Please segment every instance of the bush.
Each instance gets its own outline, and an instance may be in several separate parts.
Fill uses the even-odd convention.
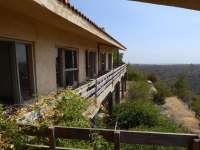
[[[142,81],[146,80],[146,78],[144,74],[142,73],[144,72],[139,71],[134,69],[133,65],[129,64],[128,64],[127,68],[128,72],[127,70],[128,74],[128,80],[131,81]]]
[[[158,80],[158,76],[154,73],[150,73],[149,75],[148,73],[147,80],[153,81],[151,82],[156,83]]]
[[[151,127],[155,125],[158,120],[158,116],[159,112],[157,108],[150,102],[146,102],[138,100],[135,102],[129,102],[123,103],[115,107],[114,106],[113,112],[111,116],[113,125],[116,123],[114,122],[118,122],[118,126],[122,129],[128,129],[143,125],[144,126]]]
[[[145,100],[149,100],[151,98],[150,87],[148,83],[144,81],[139,81],[137,82],[131,82],[129,83],[128,94],[128,100],[133,101],[139,99]]]
[[[186,81],[186,76],[184,74],[180,74],[178,78],[175,82],[173,86],[173,90],[174,94],[175,94],[180,98],[183,100],[187,100],[188,95],[189,96],[188,94],[190,94],[189,91],[190,91],[187,80]]]
[[[3,109],[1,105],[0,107],[0,149],[3,150],[10,150],[14,149],[16,150],[20,150],[23,142],[24,142],[24,139],[22,135],[19,130],[19,128],[15,121],[11,119],[3,113]]]
[[[85,111],[86,111],[88,103],[87,102],[89,101],[87,101],[83,98],[71,91],[67,91],[62,98],[62,102],[61,100],[55,109],[55,111],[58,111],[61,115],[56,117],[54,123],[56,125],[61,125],[71,127],[90,127],[90,123],[89,119],[87,119],[81,114]]]
[[[192,100],[190,105],[191,109],[195,112],[197,117],[200,117],[200,96],[198,95],[193,95]]]
[[[154,85],[157,90],[157,92],[154,96],[154,99],[153,99],[155,103],[160,104],[161,104],[161,105],[165,103],[165,98],[171,96],[172,94],[170,87],[164,82],[160,80],[158,81],[154,84]]]

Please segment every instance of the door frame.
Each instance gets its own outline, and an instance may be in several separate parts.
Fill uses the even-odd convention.
[[[62,46],[56,45],[54,50],[57,50],[59,52],[60,49],[61,55],[60,53],[61,57],[60,59],[61,59],[60,63],[62,64],[59,64],[61,72],[60,75],[62,87],[60,88],[65,88],[67,87],[65,83],[66,83],[65,74],[65,73],[67,69],[65,69],[65,53],[63,52],[68,51],[76,51],[77,53],[77,57],[76,55],[77,59],[77,71],[76,69],[77,73],[77,85],[78,83],[77,87],[79,84],[79,80],[80,82],[79,77],[79,69],[80,71],[79,64],[79,48],[74,47]]]
[[[37,91],[37,87],[36,72],[36,66],[34,42],[22,40],[9,38],[3,37],[0,36],[0,41],[10,42],[12,47],[10,50],[10,57],[13,57],[11,64],[12,62],[11,70],[14,75],[12,77],[12,82],[13,86],[12,90],[13,100],[12,102],[15,104],[21,104],[25,102],[25,101],[22,100],[21,92],[20,81],[19,75],[19,71],[17,63],[16,48],[16,43],[25,44],[30,46],[31,56],[31,60],[28,61],[31,61],[32,79],[30,79],[34,81],[31,81],[33,85],[33,100],[36,97],[38,89]],[[13,53],[11,52],[13,49]]]

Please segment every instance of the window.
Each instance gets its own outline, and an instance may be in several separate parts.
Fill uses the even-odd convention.
[[[100,74],[102,74],[106,72],[106,53],[100,53]]]
[[[112,54],[108,54],[108,69],[111,70],[112,70]]]
[[[10,104],[17,103],[22,103],[27,100],[29,100],[33,98],[36,91],[35,86],[35,80],[34,65],[33,52],[32,45],[21,42],[9,41],[4,40],[0,41],[0,69],[2,70],[0,74],[0,103]]]
[[[57,49],[56,50],[56,71],[57,85],[58,87],[73,86],[77,86],[78,82],[78,60],[77,51],[72,49],[68,49],[61,48]]]
[[[67,86],[71,86],[75,85],[75,87],[78,83],[78,75],[77,60],[77,51],[75,50],[65,50],[64,54],[65,52],[65,81],[66,81],[65,85]]]
[[[19,43],[16,43],[16,53],[18,69],[19,76],[20,90],[22,99],[25,100],[31,99],[34,91],[33,82],[34,81],[33,76],[32,56],[31,45]]]
[[[85,54],[86,56],[86,76],[90,78],[94,78],[96,75],[96,52],[88,51],[87,50]]]

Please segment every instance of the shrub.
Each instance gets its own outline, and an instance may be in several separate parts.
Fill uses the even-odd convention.
[[[145,125],[143,126],[151,127],[155,125],[158,120],[158,116],[159,112],[157,108],[150,102],[143,101],[138,100],[135,102],[129,102],[123,103],[115,107],[114,106],[113,112],[111,116],[113,123],[114,126],[115,122],[118,122],[118,126],[122,129],[127,129],[134,128],[138,126]]]
[[[192,98],[191,105],[190,105],[192,110],[195,112],[197,117],[200,117],[200,96],[198,95],[194,95]]]
[[[154,99],[153,99],[155,103],[160,104],[161,104],[161,105],[165,103],[165,98],[170,96],[172,95],[170,87],[164,82],[160,80],[158,81],[154,84],[154,85],[157,90],[157,92],[154,96]]]
[[[128,74],[128,80],[131,81],[142,81],[146,80],[146,78],[143,72],[136,70],[135,70],[133,65],[129,64],[128,64],[127,68],[128,72],[127,70]]]
[[[183,100],[187,100],[188,95],[189,96],[188,94],[190,94],[189,91],[190,91],[187,80],[186,81],[186,76],[184,74],[180,74],[178,78],[175,82],[173,86],[173,91],[177,96]]]
[[[11,149],[20,150],[22,145],[22,144],[24,141],[22,134],[19,132],[19,128],[15,121],[11,119],[3,113],[3,109],[1,105],[0,108],[0,149],[3,150],[13,150]]]
[[[154,73],[150,73],[149,75],[148,73],[147,80],[153,81],[151,82],[156,83],[158,80],[158,76]]]
[[[138,100],[136,99],[149,100],[151,98],[150,87],[148,83],[144,81],[139,81],[137,82],[131,82],[129,83],[128,94],[128,99],[131,101]]]
[[[67,91],[62,98],[62,102],[61,100],[55,109],[55,110],[60,112],[61,114],[61,116],[57,117],[54,122],[54,124],[59,125],[61,125],[71,127],[90,127],[90,121],[83,116],[82,114],[85,110],[86,112],[87,106],[88,104],[86,100],[78,95],[71,91]]]

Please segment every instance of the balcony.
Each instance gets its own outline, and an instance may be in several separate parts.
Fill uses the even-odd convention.
[[[99,110],[101,105],[108,96],[110,94],[114,93],[115,96],[110,100],[112,101],[116,101],[117,104],[118,103],[120,102],[121,97],[123,97],[126,86],[126,78],[127,66],[128,65],[124,64],[120,66],[107,73],[106,74],[95,79],[90,80],[89,82],[82,86],[76,89],[76,92],[86,99],[95,99],[95,105],[93,104],[88,108],[88,112],[85,112],[86,116],[89,118],[93,118]],[[114,103],[116,103],[115,102],[111,102]]]
[[[97,78],[98,79],[93,79],[91,80],[86,84],[76,89],[77,93],[81,95],[83,97],[89,99],[96,97],[99,102],[100,102],[105,98],[106,94],[113,90],[112,88],[116,86],[117,82],[119,82],[125,75],[127,71],[127,65],[125,64],[122,65],[109,72],[102,76]]]

